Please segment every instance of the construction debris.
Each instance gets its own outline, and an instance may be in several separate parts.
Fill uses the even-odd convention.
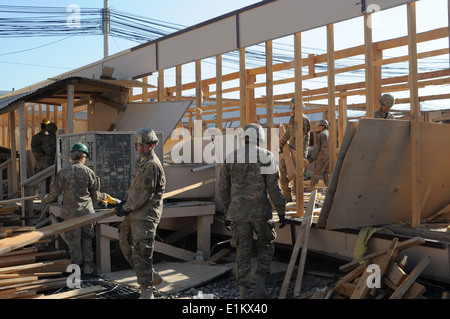
[[[340,271],[348,272],[331,288],[326,289],[319,294],[317,291],[304,293],[296,297],[304,299],[318,298],[321,299],[423,299],[427,288],[416,281],[422,272],[428,265],[431,259],[431,256],[424,257],[408,275],[405,271],[405,266],[407,262],[407,255],[400,257],[400,252],[406,249],[423,243],[425,241],[421,238],[415,238],[399,243],[398,238],[394,238],[387,249],[370,254],[360,259],[346,264],[340,267]]]

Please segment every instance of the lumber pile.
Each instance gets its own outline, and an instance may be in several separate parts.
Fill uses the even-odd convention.
[[[424,238],[416,237],[402,242],[398,242],[398,238],[393,239],[388,249],[376,252],[366,256],[357,261],[353,261],[340,267],[340,270],[348,273],[338,281],[332,289],[327,292],[324,298],[365,299],[422,299],[426,289],[426,287],[415,281],[422,272],[429,264],[431,257],[427,256],[420,261],[408,275],[405,271],[405,268],[408,258],[407,254],[401,257],[401,251],[424,243]]]
[[[426,241],[420,237],[416,237],[399,243],[398,238],[394,238],[388,248],[384,250],[375,252],[341,266],[339,269],[347,274],[336,282],[333,287],[327,287],[320,290],[309,291],[293,296],[297,299],[425,299],[424,294],[426,291],[426,287],[417,282],[417,279],[430,262],[431,258],[430,255],[424,258],[408,273],[404,270],[408,260],[408,255],[401,256],[402,251],[415,246],[423,244]],[[446,295],[441,297],[445,299]]]

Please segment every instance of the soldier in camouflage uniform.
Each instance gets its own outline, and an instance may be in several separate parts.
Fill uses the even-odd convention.
[[[279,167],[280,173],[280,185],[284,196],[287,202],[293,201],[292,193],[296,197],[296,175],[292,181],[292,192],[289,186],[289,180],[287,172],[286,164],[282,156],[280,156],[280,163]],[[290,103],[290,107],[292,114],[288,124],[285,127],[286,134],[280,138],[280,147],[282,148],[285,143],[289,142],[290,147],[295,150],[296,142],[295,112],[295,99],[293,98]],[[308,148],[310,140],[310,122],[308,118],[303,113],[303,158],[306,159],[308,154]]]
[[[275,225],[272,218],[272,207],[267,195],[269,195],[277,211],[281,223],[281,227],[285,225],[285,200],[281,192],[279,185],[278,167],[273,154],[269,151],[259,147],[260,142],[262,143],[265,137],[264,131],[259,124],[247,124],[244,129],[246,133],[242,135],[246,140],[245,146],[229,154],[221,169],[218,185],[220,198],[223,203],[225,215],[225,223],[232,233],[231,245],[236,248],[236,262],[237,266],[236,279],[239,289],[241,299],[249,298],[252,246],[254,232],[257,236],[257,255],[256,284],[253,296],[257,298],[271,298],[265,290],[265,278],[271,271],[271,262],[274,252],[274,245],[273,241],[276,237]]]
[[[396,119],[395,118],[392,113],[389,112],[392,107],[394,104],[394,97],[390,94],[383,94],[379,99],[380,107],[374,113],[374,118],[392,119]]]
[[[158,225],[161,217],[163,206],[163,194],[165,190],[166,179],[162,164],[153,150],[159,141],[155,133],[152,129],[145,127],[136,131],[135,140],[135,144],[141,157],[136,161],[129,190],[125,199],[117,209],[117,216],[125,216],[119,228],[119,242],[122,252],[126,259],[136,272],[137,280],[141,290],[140,299],[153,299],[153,286],[162,282],[161,278],[153,269],[153,262],[154,242]]]
[[[55,164],[56,160],[56,135],[57,127],[55,123],[51,122],[46,127],[48,133],[42,141],[43,149],[45,150],[42,168],[43,169],[47,168]],[[46,178],[46,191],[49,192],[50,188],[51,177]]]
[[[329,142],[328,121],[324,120],[320,120],[318,126],[320,131],[317,135],[314,144],[314,150],[311,158],[311,162],[314,162],[314,167],[308,191],[312,191],[318,182],[321,177],[327,187],[329,183]]]
[[[48,167],[45,163],[46,163],[45,157],[48,134],[47,129],[47,125],[51,122],[47,119],[43,119],[41,122],[41,131],[33,136],[31,142],[31,148],[35,161],[35,165],[34,170],[35,174],[39,172]]]
[[[93,171],[84,164],[89,153],[87,147],[81,143],[77,143],[72,147],[71,154],[71,158],[73,162],[70,166],[63,167],[55,176],[51,186],[51,191],[42,199],[46,203],[51,203],[57,201],[59,195],[63,194],[62,213],[63,220],[69,220],[78,217],[95,213],[93,203],[107,199],[108,194],[100,192],[100,184],[99,179]],[[94,272],[90,264],[93,260],[92,239],[95,235],[94,224],[90,224],[65,232],[65,238],[68,245],[71,262],[78,265],[83,266],[83,273],[87,274]]]

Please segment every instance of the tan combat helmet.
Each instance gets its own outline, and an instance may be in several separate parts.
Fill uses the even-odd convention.
[[[151,144],[156,143],[156,145],[159,141],[159,140],[155,132],[151,128],[147,127],[144,127],[137,130],[134,139],[135,144]]]
[[[389,94],[383,94],[379,99],[379,103],[382,105],[387,106],[385,107],[391,108],[394,104],[394,99],[393,95]]]

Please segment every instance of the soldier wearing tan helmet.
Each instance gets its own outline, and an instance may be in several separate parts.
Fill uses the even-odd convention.
[[[280,186],[282,190],[284,196],[287,202],[291,202],[296,195],[296,176],[292,180],[292,189],[289,185],[289,180],[285,161],[281,155],[280,158],[280,163],[279,167],[280,171]],[[290,102],[290,107],[292,115],[288,123],[285,127],[285,135],[280,137],[280,147],[282,148],[285,143],[289,142],[290,147],[295,150],[296,140],[295,112],[295,97]],[[308,118],[303,113],[303,151],[302,149],[303,158],[306,159],[308,154],[308,148],[310,140],[310,122]]]
[[[314,167],[311,179],[309,188],[306,190],[310,191],[314,190],[321,177],[327,187],[329,183],[329,137],[328,126],[329,124],[327,120],[321,119],[318,124],[319,132],[316,136],[316,140],[314,142],[314,150],[310,162],[314,163]]]
[[[151,128],[143,127],[136,131],[134,142],[140,156],[136,161],[129,189],[125,199],[121,203],[117,209],[117,216],[125,216],[119,228],[119,244],[122,252],[128,262],[134,269],[136,273],[137,281],[141,289],[140,299],[153,299],[153,286],[160,284],[163,279],[153,270],[153,256],[156,231],[162,214],[163,204],[163,194],[165,190],[166,179],[163,167],[154,150],[159,141],[156,134]]]
[[[225,225],[231,232],[232,237],[230,242],[231,246],[236,248],[236,281],[241,299],[251,298],[250,293],[251,258],[254,234],[256,234],[257,262],[255,273],[255,288],[253,292],[253,298],[269,298],[270,294],[266,290],[265,282],[267,277],[271,272],[271,263],[274,253],[274,240],[276,236],[275,225],[273,220],[272,207],[268,194],[276,209],[282,227],[286,224],[285,213],[285,200],[280,189],[278,179],[278,170],[273,153],[258,146],[264,142],[265,133],[262,127],[254,122],[244,126],[244,133],[240,136],[245,142],[245,146],[239,148],[227,156],[225,162],[221,167],[218,185],[220,198],[223,204],[225,216]],[[269,170],[263,169],[273,165],[273,169]]]
[[[393,119],[395,119],[392,113],[390,113],[390,110],[394,104],[394,97],[390,94],[382,94],[384,95],[380,96],[379,101],[380,107],[374,113],[374,118]]]

